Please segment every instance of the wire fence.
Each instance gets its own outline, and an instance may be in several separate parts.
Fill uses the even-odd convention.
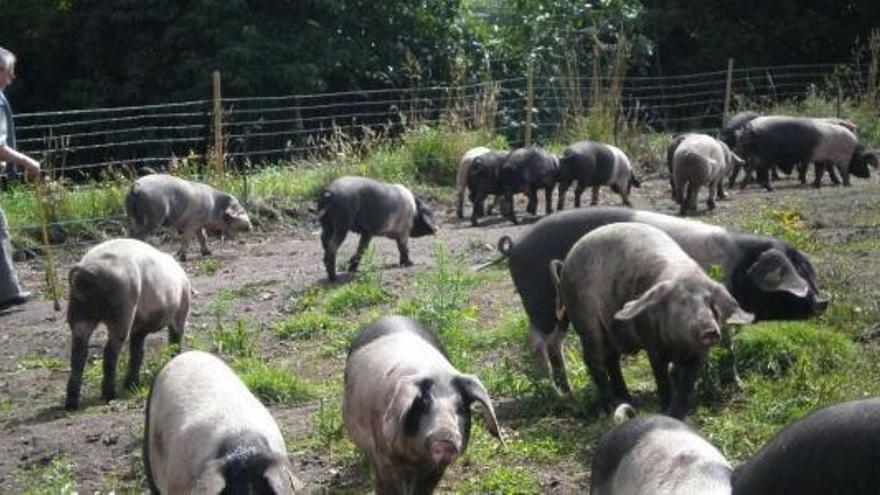
[[[526,76],[464,85],[399,88],[317,94],[221,99],[223,147],[227,163],[296,159],[324,154],[332,149],[334,140],[345,139],[352,143],[376,134],[393,137],[415,122],[426,123],[454,120],[466,126],[484,125],[506,135],[512,144],[520,143],[525,125],[531,126],[538,140],[556,134],[572,114],[585,113],[599,96],[592,94],[614,82],[610,78],[572,77],[536,74],[532,81],[534,110],[526,117],[528,86]],[[55,173],[70,176],[93,176],[102,170],[122,166],[136,167],[167,163],[174,157],[207,158],[213,144],[213,103],[211,99],[157,105],[18,114],[16,118],[19,148],[42,159]],[[845,96],[862,94],[866,70],[861,67],[828,64],[741,68],[684,75],[624,78],[617,111],[621,118],[653,131],[718,130],[723,124],[727,81],[730,77],[733,108],[754,104],[765,105],[831,91]]]

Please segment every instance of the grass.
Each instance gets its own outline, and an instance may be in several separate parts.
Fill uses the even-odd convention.
[[[23,487],[23,495],[64,495],[76,493],[76,464],[61,455],[52,457],[45,465],[38,466],[27,472],[22,473],[19,481]]]
[[[246,384],[253,394],[266,404],[288,406],[295,405],[315,398],[317,394],[315,387],[298,377],[278,363],[270,363],[254,358],[241,358],[234,361],[233,366],[241,379]]]

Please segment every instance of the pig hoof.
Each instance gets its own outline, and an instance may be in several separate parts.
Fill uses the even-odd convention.
[[[177,255],[178,260],[182,262],[185,262],[187,259],[187,257],[185,253],[179,252]]]
[[[201,253],[202,256],[208,256],[212,255],[212,251],[208,249],[204,249],[206,250],[202,250]]]
[[[66,410],[71,411],[77,410],[79,407],[79,403],[78,399],[67,399],[65,402],[64,406]]]
[[[413,263],[409,260],[402,260],[399,264],[403,267],[409,267],[413,266]]]

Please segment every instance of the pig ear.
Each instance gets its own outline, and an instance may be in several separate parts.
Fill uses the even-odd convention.
[[[614,319],[624,321],[631,320],[662,301],[673,289],[675,282],[671,280],[668,280],[655,285],[641,296],[637,299],[628,302],[614,315]]]
[[[560,320],[563,318],[565,310],[562,300],[560,290],[562,271],[565,262],[557,259],[550,260],[549,268],[556,292],[556,317]]]
[[[719,284],[717,288],[713,293],[713,304],[720,315],[723,321],[719,322],[723,325],[743,325],[751,323],[754,319],[754,315],[742,309],[737,302],[724,287]]]
[[[204,469],[197,479],[196,484],[191,491],[191,495],[214,495],[219,493],[226,487],[226,481],[222,473],[222,460],[217,459],[207,462]]]
[[[499,427],[492,402],[485,387],[479,379],[473,375],[460,375],[457,379],[463,393],[467,399],[479,401],[483,407],[483,414],[487,429],[494,436],[504,445],[504,440]]]
[[[810,288],[808,282],[799,275],[790,260],[780,251],[776,249],[770,249],[763,253],[749,268],[746,273],[753,282],[763,291],[781,291],[788,292],[797,297],[805,297],[808,293]]]
[[[414,401],[420,392],[417,381],[414,377],[403,377],[397,383],[392,397],[384,413],[382,430],[384,438],[391,442],[393,442],[399,433],[403,425],[405,416],[410,409]]]
[[[430,209],[425,203],[425,202],[418,198],[416,198],[417,213],[424,223],[429,227],[432,232],[437,232],[437,227],[436,223],[433,218],[433,215]]]
[[[277,494],[292,494],[304,491],[304,485],[291,471],[289,464],[284,459],[280,457],[264,472],[264,477],[273,490]]]

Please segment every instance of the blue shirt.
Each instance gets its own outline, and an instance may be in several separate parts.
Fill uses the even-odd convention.
[[[14,126],[12,110],[3,92],[4,91],[0,91],[0,145],[5,144],[11,148],[16,150],[15,128]],[[18,170],[16,166],[11,165],[6,169],[9,176],[18,176]]]

